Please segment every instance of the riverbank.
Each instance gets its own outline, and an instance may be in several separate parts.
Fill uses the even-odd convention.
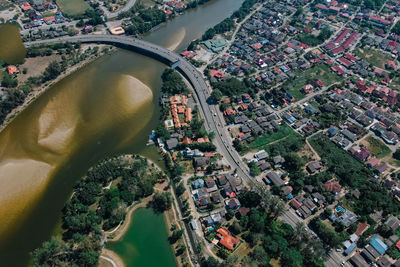
[[[105,54],[100,52],[98,55],[92,55],[88,58],[68,68],[53,80],[42,85],[32,90],[25,98],[24,103],[15,108],[7,115],[5,120],[0,126],[0,132],[8,126],[18,114],[24,110],[39,97],[55,84],[63,79],[94,61]],[[110,46],[109,52],[114,50],[117,48]],[[105,47],[105,45],[98,45],[99,48]]]
[[[125,235],[129,228],[131,224],[132,220],[132,215],[134,211],[135,211],[139,208],[147,207],[153,197],[153,194],[143,199],[138,203],[134,204],[129,210],[126,215],[125,220],[119,225],[111,231],[105,232],[104,232],[106,241],[115,242],[119,241],[124,235]]]
[[[98,267],[110,267],[108,266],[117,267],[124,267],[126,266],[122,259],[118,254],[111,250],[104,248],[103,249],[100,258],[99,264]]]

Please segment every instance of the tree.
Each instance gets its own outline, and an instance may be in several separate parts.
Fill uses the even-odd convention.
[[[157,212],[161,213],[171,208],[172,202],[172,197],[170,193],[168,192],[161,192],[163,193],[156,192],[154,195],[152,203],[153,209]]]
[[[173,244],[177,242],[182,236],[184,231],[182,230],[174,230],[172,234],[169,239],[171,244]]]
[[[211,95],[211,99],[216,103],[220,101],[222,97],[223,96],[221,91],[217,89],[216,89],[212,91]]]
[[[303,266],[303,257],[300,252],[294,249],[290,248],[283,253],[281,257],[281,264],[282,266],[293,267],[299,267]]]
[[[230,209],[226,212],[225,217],[227,221],[231,220],[234,216],[234,212]]]
[[[260,205],[261,201],[261,196],[255,192],[251,191],[246,191],[238,195],[238,198],[242,206],[250,208],[254,208]]]
[[[183,182],[180,182],[176,189],[176,194],[179,196],[183,194],[186,190],[184,185]]]
[[[13,88],[17,86],[18,84],[18,80],[16,79],[11,75],[7,73],[4,73],[1,83],[2,85],[3,86],[7,88]]]
[[[32,255],[33,266],[59,266],[63,265],[62,262],[65,262],[67,257],[70,252],[70,250],[64,242],[53,237],[50,241],[47,241],[42,244],[42,247],[35,249]]]
[[[43,79],[42,77],[43,82],[45,82],[53,79],[57,77],[64,69],[58,62],[54,61],[52,61],[45,70],[43,74]]]
[[[265,266],[269,263],[270,259],[269,255],[266,252],[262,246],[256,246],[252,252],[250,253],[250,257],[260,265],[258,266]]]
[[[398,160],[400,160],[400,149],[397,149],[393,154],[393,158],[394,158]]]
[[[302,166],[304,166],[304,160],[295,153],[289,153],[285,155],[285,167],[286,167],[288,172],[296,172],[300,170],[301,170]]]

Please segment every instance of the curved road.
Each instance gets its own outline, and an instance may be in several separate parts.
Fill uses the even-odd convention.
[[[110,12],[104,5],[102,1],[96,1],[99,5],[99,6],[102,10],[104,12],[104,16],[108,19],[112,19],[118,17],[118,15],[124,12],[128,11],[135,5],[136,1],[137,0],[128,0],[127,4],[121,8],[121,9],[114,12]]]
[[[216,105],[209,105],[207,101],[211,91],[202,75],[194,66],[181,56],[167,49],[149,42],[125,36],[101,35],[85,35],[83,36],[76,36],[34,41],[24,43],[26,47],[42,44],[71,42],[92,43],[102,43],[115,45],[129,47],[138,52],[146,54],[152,57],[170,64],[179,60],[181,63],[176,69],[181,72],[186,79],[190,82],[194,90],[194,96],[200,108],[201,117],[204,119],[206,131],[215,131],[215,144],[218,150],[237,173],[247,185],[253,188],[258,182],[250,177],[248,169],[229,141],[228,133],[223,129],[224,122]],[[293,226],[302,220],[291,210],[289,209],[279,218]],[[340,258],[336,255],[331,255],[330,260],[335,260],[333,265],[338,264]]]
[[[220,117],[215,114],[219,112],[216,106],[212,106],[208,105],[207,100],[210,91],[205,80],[202,75],[194,66],[181,56],[167,49],[149,42],[125,36],[103,35],[86,35],[82,36],[76,36],[34,41],[24,43],[26,47],[34,45],[62,42],[103,43],[129,47],[141,53],[144,53],[168,63],[175,62],[179,60],[181,63],[176,69],[180,71],[186,79],[190,82],[194,89],[195,97],[200,107],[201,116],[205,122],[206,130],[215,132],[215,144],[223,156],[232,167],[237,169],[238,174],[246,180],[247,184],[254,182],[248,174],[247,166],[243,164],[239,156],[234,150],[232,146],[227,140],[231,140],[226,135],[222,128],[223,124]]]

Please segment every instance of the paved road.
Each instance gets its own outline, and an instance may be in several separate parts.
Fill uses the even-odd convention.
[[[258,182],[250,177],[248,169],[229,141],[228,134],[223,128],[224,123],[217,106],[208,104],[207,100],[210,95],[210,91],[206,82],[202,75],[194,66],[181,56],[167,49],[146,41],[124,36],[102,35],[86,35],[82,36],[63,37],[53,39],[25,42],[26,47],[34,45],[61,42],[103,43],[129,46],[134,49],[151,56],[172,63],[178,60],[182,63],[176,68],[186,77],[193,87],[194,96],[199,104],[201,117],[204,119],[206,131],[215,131],[215,144],[218,150],[224,157],[227,162],[236,170],[238,175],[243,178],[245,184],[252,187]],[[292,225],[302,221],[290,208],[281,217],[282,220]],[[337,264],[341,260],[331,258],[331,260]]]
[[[19,32],[23,35],[25,35],[32,31],[32,32],[40,30],[45,31],[43,30],[48,30],[51,28],[58,28],[63,26],[67,26],[67,27],[71,26],[75,26],[79,21],[80,20],[74,20],[70,22],[65,22],[57,24],[53,24],[49,25],[45,24],[45,23],[38,27],[36,27],[28,29],[24,29]]]
[[[125,6],[121,9],[117,11],[113,12],[111,12],[104,6],[102,1],[96,1],[98,2],[100,6],[99,7],[103,10],[104,14],[104,16],[108,19],[112,19],[118,17],[118,15],[127,11],[133,7],[136,2],[136,0],[129,0]]]

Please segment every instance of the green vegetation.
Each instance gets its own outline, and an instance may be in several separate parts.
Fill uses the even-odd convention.
[[[139,34],[147,32],[152,28],[160,24],[161,23],[166,21],[166,14],[161,10],[155,7],[151,8],[145,8],[145,6],[139,3],[132,8],[128,11],[124,13],[119,15],[119,18],[123,18],[128,17],[131,19],[132,25],[125,29],[127,34]]]
[[[5,100],[1,101],[0,110],[0,123],[3,123],[7,115],[15,108],[24,103],[24,100],[26,96],[26,93],[21,90],[9,89],[6,91],[7,97]]]
[[[60,7],[61,11],[67,15],[68,16],[75,16],[84,14],[86,10],[91,9],[91,8],[87,2],[83,0],[56,0],[57,5]]]
[[[346,235],[341,236],[332,229],[327,227],[319,218],[315,218],[311,220],[310,225],[312,228],[318,235],[324,243],[329,245],[332,248],[336,248],[340,247],[343,241],[345,241],[348,236]]]
[[[328,166],[328,174],[330,173],[338,177],[341,184],[346,185],[353,189],[358,189],[361,193],[359,200],[349,195],[349,205],[351,204],[354,208],[355,212],[360,215],[367,215],[378,210],[383,210],[384,214],[388,214],[390,213],[397,214],[400,210],[400,206],[399,202],[393,200],[392,196],[383,188],[381,184],[377,184],[369,181],[373,174],[371,170],[366,168],[363,164],[359,162],[348,153],[334,144],[326,136],[319,134],[312,137],[309,141],[312,146],[320,156],[324,164]]]
[[[400,33],[400,21],[398,21],[394,26],[391,31],[392,32],[399,35]]]
[[[272,132],[267,132],[262,135],[257,137],[254,141],[250,142],[248,146],[249,146],[250,149],[257,149],[261,147],[263,148],[267,145],[271,143],[282,139],[291,138],[298,135],[293,129],[286,124],[284,122],[279,128]]]
[[[276,204],[268,193],[261,196],[255,193],[251,193],[248,197],[255,197],[258,201],[253,203],[249,202],[253,207],[255,205],[246,216],[242,216],[239,221],[236,221],[230,224],[229,230],[246,241],[250,249],[245,255],[224,253],[219,252],[218,255],[223,256],[226,260],[222,263],[216,262],[213,258],[203,259],[200,262],[200,266],[234,266],[230,263],[240,264],[240,266],[270,266],[270,258],[280,259],[280,265],[292,267],[309,266],[311,267],[324,266],[320,256],[325,252],[321,242],[311,238],[305,229],[303,224],[298,224],[293,228],[288,224],[278,221],[269,208],[263,205],[272,201],[271,206]],[[230,220],[232,218],[226,217]]]
[[[370,135],[367,139],[368,143],[369,143],[368,148],[374,156],[378,158],[382,158],[387,156],[390,155],[391,151],[382,141],[378,139],[371,136]]]
[[[153,198],[152,205],[153,208],[156,212],[161,213],[171,208],[172,202],[172,197],[170,192],[161,192],[163,193],[156,192]]]
[[[257,3],[257,0],[245,0],[242,4],[239,10],[235,11],[232,16],[232,18],[236,18],[238,23],[239,22],[242,21],[250,12],[255,3]]]
[[[208,29],[203,35],[201,39],[204,41],[205,40],[212,39],[216,34],[220,34],[231,31],[235,27],[235,23],[232,18],[227,18],[213,27]]]
[[[319,35],[315,37],[314,35],[310,34],[303,34],[298,37],[298,39],[299,41],[308,45],[312,47],[315,46],[319,45],[323,43],[328,39],[329,39],[332,34],[332,31],[328,28],[330,27],[325,27],[320,31]]]
[[[360,49],[358,48],[354,50],[354,54],[359,57],[365,60],[372,65],[380,68],[385,69],[385,64],[389,61],[387,60],[392,60],[391,56],[387,54],[377,50],[368,48]]]
[[[335,73],[331,72],[328,66],[319,64],[314,66],[306,71],[301,71],[297,70],[294,72],[295,78],[287,81],[283,83],[282,88],[292,95],[297,101],[305,97],[305,96],[300,90],[303,86],[311,82],[316,79],[320,79],[324,84],[325,86],[329,86],[336,82],[341,81],[341,78],[337,75]]]
[[[252,91],[250,86],[251,86],[250,82],[245,79],[244,81],[241,81],[233,77],[222,81],[215,82],[211,84],[214,90],[219,90],[222,94],[231,97],[229,96],[234,96],[239,95],[243,93],[249,93]]]
[[[162,77],[163,83],[162,88],[163,92],[167,94],[167,95],[171,95],[189,93],[189,90],[179,73],[172,69],[167,69],[163,72]]]
[[[101,228],[107,230],[119,224],[125,217],[127,207],[135,201],[153,193],[153,185],[162,174],[148,166],[147,160],[139,157],[131,159],[123,156],[104,160],[90,170],[84,178],[80,179],[74,189],[74,195],[67,201],[63,210],[62,225],[64,232],[61,239],[54,237],[49,241],[43,243],[42,247],[35,250],[32,254],[34,266],[97,266],[101,247]],[[112,182],[111,188],[106,187]]]
[[[7,88],[13,88],[17,87],[18,83],[18,80],[16,79],[11,75],[5,72],[3,75],[1,82],[1,85]]]

